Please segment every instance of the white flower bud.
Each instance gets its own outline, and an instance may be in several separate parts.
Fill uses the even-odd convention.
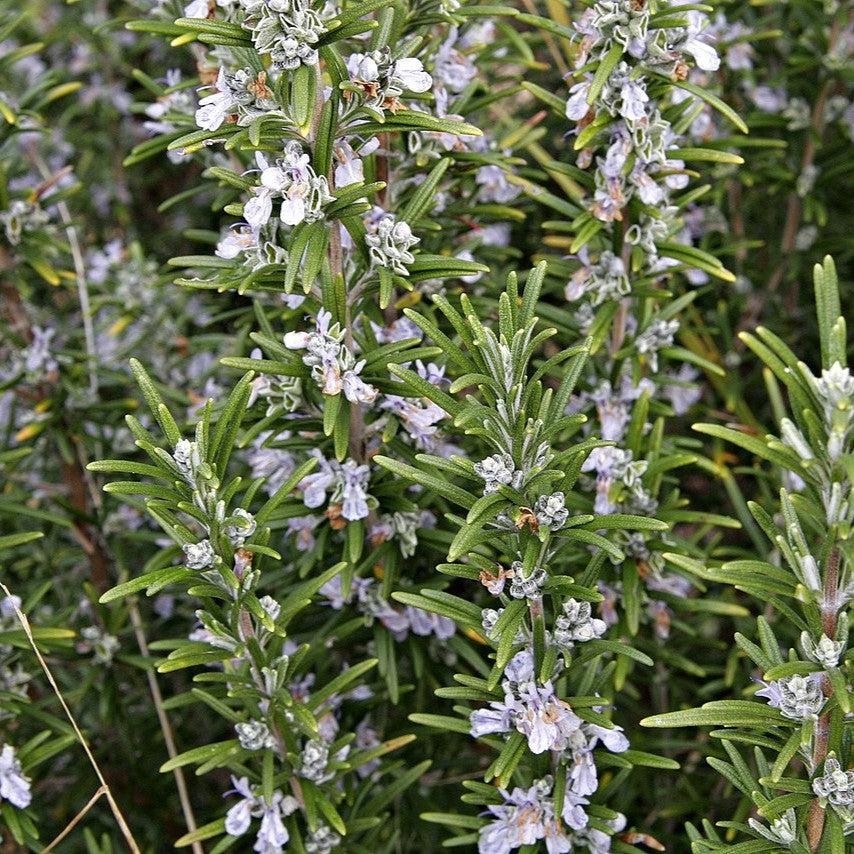
[[[557,530],[563,527],[566,523],[569,513],[565,506],[565,497],[563,492],[556,492],[550,495],[538,498],[534,508],[538,524],[542,527],[551,530]]]
[[[213,547],[209,540],[205,539],[195,544],[186,544],[182,547],[186,557],[186,563],[188,568],[198,570],[206,569],[210,567],[214,564],[216,557]]]
[[[240,745],[246,750],[255,751],[272,748],[275,744],[275,740],[266,723],[259,721],[237,722],[235,729]]]
[[[829,669],[837,666],[843,650],[843,644],[830,638],[823,633],[817,643],[813,641],[807,631],[801,633],[801,645],[805,655],[808,659],[820,664]]]
[[[257,527],[254,517],[247,511],[242,508],[237,508],[228,520],[224,528],[224,532],[233,546],[238,547],[243,545],[249,537],[253,535]]]
[[[502,485],[508,485],[512,483],[515,470],[513,459],[509,454],[495,454],[474,465],[474,472],[485,481],[484,495],[494,492]]]
[[[814,779],[812,783],[812,788],[822,806],[830,805],[835,808],[840,807],[844,808],[854,806],[854,770],[843,770],[835,756],[831,754],[825,762],[823,775]]]

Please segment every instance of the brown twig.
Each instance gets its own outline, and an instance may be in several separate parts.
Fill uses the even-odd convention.
[[[780,249],[781,257],[769,279],[766,288],[752,296],[748,303],[748,309],[739,327],[740,330],[749,330],[755,327],[760,317],[768,293],[774,294],[778,289],[787,269],[791,254],[795,247],[803,210],[802,199],[795,188],[788,199]],[[834,84],[832,79],[826,82],[820,91],[812,110],[810,128],[802,155],[799,174],[802,175],[811,169],[825,129],[825,113],[826,103]],[[842,17],[838,16],[834,21],[828,38],[827,53],[834,49],[842,30]]]
[[[148,667],[146,671],[149,688],[169,758],[174,759],[178,754],[171,724],[164,708],[162,695],[154,671]],[[173,773],[187,830],[191,833],[196,831],[197,824],[191,804],[183,769],[174,767]],[[146,658],[151,658],[141,617],[136,601],[131,600],[129,612],[135,636],[141,655]],[[204,850],[200,842],[193,842],[192,847],[194,854],[204,854]]]
[[[66,838],[100,798],[105,794],[106,789],[101,786],[87,803],[58,835],[43,849],[42,854],[47,854],[51,851],[56,849],[56,847],[62,840]]]

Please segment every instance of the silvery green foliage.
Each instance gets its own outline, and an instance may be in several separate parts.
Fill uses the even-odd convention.
[[[446,616],[391,600],[404,559],[411,557],[436,516],[389,484],[377,483],[373,457],[381,440],[405,455],[414,447],[445,451],[438,423],[446,414],[420,393],[412,393],[388,376],[389,365],[412,364],[429,388],[444,386],[443,368],[429,361],[442,353],[392,307],[400,294],[487,271],[467,250],[457,257],[434,253],[413,227],[436,211],[453,223],[469,185],[470,163],[499,166],[502,155],[488,156],[477,129],[455,114],[467,108],[474,67],[462,51],[483,43],[482,25],[443,16],[421,28],[400,9],[372,4],[340,10],[260,3],[226,10],[225,20],[208,20],[204,9],[190,8],[174,28],[217,46],[194,54],[204,85],[197,108],[176,76],[146,111],[158,144],[143,143],[129,158],[132,163],[169,147],[180,164],[198,152],[207,179],[225,189],[219,205],[239,219],[221,232],[212,254],[172,259],[187,272],[178,283],[199,290],[232,290],[254,297],[253,349],[223,361],[247,372],[225,401],[210,400],[189,415],[189,436],[164,403],[154,382],[137,362],[133,372],[163,437],[156,439],[133,417],[128,422],[149,464],[109,460],[93,464],[90,470],[127,472],[163,482],[109,484],[108,493],[144,495],[147,511],[174,543],[150,561],[146,571],[107,593],[102,602],[178,584],[200,600],[188,638],[159,665],[161,672],[212,665],[224,672],[211,691],[196,690],[194,698],[229,719],[233,738],[187,751],[163,765],[166,771],[188,764],[230,769],[233,787],[225,819],[184,835],[183,844],[219,835],[254,838],[258,851],[303,844],[307,850],[330,850],[347,837],[367,846],[390,837],[379,816],[393,796],[427,771],[429,760],[405,769],[380,758],[411,739],[408,735],[382,742],[365,711],[357,726],[357,712],[381,690],[396,703],[400,694],[396,645],[419,637],[430,659],[453,655],[454,622]],[[285,533],[291,560],[276,571],[280,578],[273,588],[263,564],[284,559],[270,544],[273,529]],[[164,25],[140,20],[133,28],[164,33]],[[251,474],[245,482],[229,472],[229,461]],[[450,152],[470,155],[456,171]],[[374,28],[368,45],[352,38]],[[383,681],[369,680],[378,662]],[[439,39],[421,44],[434,27]]]
[[[782,485],[773,515],[757,503],[749,506],[756,521],[772,544],[766,560],[734,560],[712,568],[681,557],[675,560],[688,571],[706,577],[710,573],[775,606],[778,615],[773,625],[764,617],[757,618],[757,641],[737,633],[734,640],[757,668],[759,687],[752,700],[724,700],[645,719],[645,726],[721,725],[715,735],[722,740],[731,763],[714,760],[716,768],[752,799],[760,817],[751,819],[747,829],[754,837],[772,840],[792,851],[842,851],[854,829],[854,788],[848,766],[850,745],[845,731],[852,706],[847,659],[852,581],[852,552],[850,540],[853,495],[850,464],[854,438],[854,384],[847,363],[846,322],[841,314],[837,275],[830,257],[814,269],[815,298],[821,346],[821,366],[812,369],[767,328],[743,336],[746,344],[768,366],[768,380],[781,402],[778,382],[786,387],[790,404],[787,416],[779,404],[780,438],[770,433],[760,439],[717,424],[696,425],[698,430],[739,445],[769,464]],[[691,833],[698,851],[719,850],[711,833],[707,843],[693,827]],[[752,744],[757,773],[745,763],[738,746]],[[800,637],[786,652],[777,637]]]
[[[101,601],[111,601],[142,589],[155,590],[180,584],[199,600],[189,641],[178,646],[158,667],[164,673],[202,665],[216,668],[209,690],[194,689],[195,697],[226,717],[233,728],[231,740],[192,749],[166,763],[164,770],[195,762],[210,768],[225,766],[232,771],[233,791],[225,822],[186,837],[188,843],[224,832],[235,838],[251,833],[260,847],[283,849],[292,833],[309,838],[323,830],[338,840],[354,826],[366,831],[377,823],[370,818],[338,812],[346,788],[380,777],[378,757],[406,743],[406,738],[382,743],[366,721],[358,733],[341,732],[339,720],[346,710],[371,698],[372,690],[358,681],[377,664],[376,658],[364,660],[328,678],[322,644],[300,643],[292,625],[320,589],[330,584],[347,566],[340,562],[304,581],[296,575],[273,596],[261,593],[265,562],[282,559],[270,546],[270,520],[317,463],[313,457],[291,472],[264,501],[259,498],[260,479],[241,489],[241,477],[228,474],[234,443],[252,391],[251,373],[238,382],[216,417],[209,401],[203,408],[192,439],[184,438],[147,374],[136,362],[133,366],[143,394],[163,434],[164,447],[132,417],[128,424],[152,462],[144,464],[109,461],[90,464],[96,471],[125,471],[155,479],[145,483],[120,482],[107,485],[110,493],[145,495],[148,512],[175,544],[158,555],[157,567],[107,592]],[[286,795],[277,783],[283,772],[289,777]],[[294,823],[298,810],[309,822],[305,828]],[[183,568],[169,566],[183,554]],[[217,698],[219,686],[226,688],[225,697]],[[320,814],[329,825],[317,823]]]

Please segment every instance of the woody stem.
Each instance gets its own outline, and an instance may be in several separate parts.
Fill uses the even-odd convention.
[[[822,626],[825,635],[831,639],[835,636],[837,627],[839,571],[841,556],[838,546],[834,546],[829,555],[825,575],[822,602]],[[813,771],[817,771],[824,762],[828,754],[830,723],[830,712],[824,712],[817,720],[812,760]],[[816,798],[810,805],[807,821],[807,836],[811,854],[817,854],[822,838],[825,820],[825,810]],[[825,673],[822,678],[822,690],[827,698],[832,694],[832,687],[828,677]]]

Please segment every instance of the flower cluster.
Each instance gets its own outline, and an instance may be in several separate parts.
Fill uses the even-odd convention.
[[[546,777],[536,781],[527,789],[516,787],[510,792],[502,791],[503,804],[488,806],[491,821],[480,833],[478,848],[480,854],[508,854],[515,849],[543,841],[550,854],[573,851],[582,845],[596,851],[608,846],[609,834],[597,829],[588,827],[586,816],[581,808],[586,800],[565,793],[562,807],[558,813],[553,795],[553,778]],[[625,825],[625,817],[618,814],[608,822],[609,830],[621,830]]]
[[[284,339],[285,347],[294,350],[307,350],[302,360],[311,370],[312,377],[324,395],[334,396],[343,392],[346,399],[352,403],[372,403],[377,397],[379,391],[361,380],[359,375],[365,364],[364,360],[359,361],[343,341],[345,334],[338,323],[331,323],[332,314],[322,309],[317,316],[315,333],[293,332],[287,334]]]
[[[268,55],[274,66],[286,71],[293,71],[303,65],[314,66],[318,61],[317,42],[327,29],[320,13],[312,8],[308,0],[240,0],[239,5],[245,13],[243,24],[252,30],[252,40],[259,55]]]
[[[352,84],[364,100],[365,104],[381,112],[387,110],[393,113],[403,108],[400,98],[405,92],[422,93],[429,91],[433,85],[433,78],[424,68],[422,62],[414,57],[393,59],[389,48],[368,53],[354,53],[347,58],[347,70]]]
[[[260,172],[260,185],[253,189],[253,197],[245,205],[243,211],[247,223],[253,232],[257,232],[270,221],[273,211],[273,200],[280,201],[279,216],[281,223],[288,226],[294,226],[304,222],[314,222],[323,216],[322,207],[332,200],[325,177],[316,175],[309,162],[309,157],[298,142],[292,141],[285,146],[284,154],[272,163],[260,152],[256,154],[256,163]]]
[[[830,805],[834,811],[840,816],[847,826],[854,823],[854,771],[847,771],[841,768],[838,760],[833,756],[829,756],[825,762],[822,776],[815,777],[812,783],[813,790],[823,806]]]

